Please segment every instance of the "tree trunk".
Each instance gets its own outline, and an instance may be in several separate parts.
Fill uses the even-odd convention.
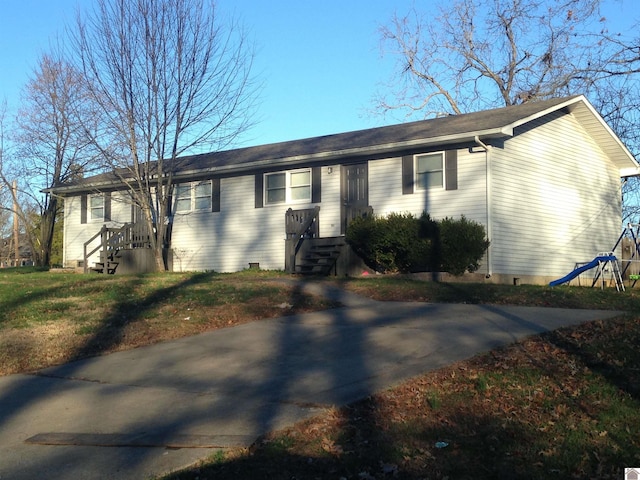
[[[40,253],[38,263],[41,266],[50,266],[52,245],[53,241],[55,224],[57,213],[57,200],[55,197],[51,197],[42,215],[41,223],[40,242]]]

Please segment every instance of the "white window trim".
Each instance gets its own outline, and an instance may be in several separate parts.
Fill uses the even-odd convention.
[[[97,194],[90,194],[87,199],[88,216],[90,221],[99,222],[103,222],[105,219],[105,196],[102,192]],[[94,209],[92,205],[92,200],[95,198],[102,198],[102,208],[101,206],[102,214],[100,217],[94,215]]]
[[[174,206],[175,214],[181,215],[197,212],[212,212],[212,197],[211,199],[213,185],[211,180],[206,180],[204,181],[199,181],[176,184]],[[195,209],[196,201],[196,187],[199,185],[208,183],[210,187],[208,198],[208,207]],[[177,210],[178,202],[180,198],[177,194],[178,187],[189,186],[190,198],[190,206],[188,210]],[[204,196],[197,198],[205,198]],[[184,198],[186,201],[186,196]]]
[[[313,192],[313,176],[311,167],[293,170],[265,173],[263,176],[263,206],[271,206],[291,204],[306,204],[311,203]],[[274,175],[281,175],[285,174],[285,200],[282,202],[268,202],[268,177]],[[292,189],[291,182],[291,175],[304,172],[309,174],[309,194],[308,198],[293,200],[291,193]]]
[[[446,187],[446,174],[445,155],[445,151],[436,151],[434,152],[427,152],[414,155],[414,183],[416,191],[437,190],[444,190]],[[419,182],[418,161],[418,157],[425,156],[433,155],[437,155],[439,154],[441,158],[442,184],[437,186],[421,187]]]

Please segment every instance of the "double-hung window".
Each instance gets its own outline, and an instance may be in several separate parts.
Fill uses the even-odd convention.
[[[182,213],[193,211],[211,211],[212,207],[212,185],[211,181],[176,185],[175,192],[175,212]]]
[[[415,181],[416,189],[421,190],[432,188],[442,188],[444,185],[444,152],[434,153],[415,155]]]
[[[207,181],[198,183],[193,186],[193,210],[204,210],[211,211],[212,205],[212,186],[211,181]]]
[[[103,194],[89,195],[89,202],[90,220],[99,220],[101,221],[105,219],[105,198]]]
[[[176,198],[175,209],[176,212],[187,212],[191,210],[191,184],[180,184],[176,186],[175,193]]]
[[[292,171],[265,174],[265,204],[294,203],[310,202],[312,193],[311,185],[312,181],[311,169],[304,169]]]

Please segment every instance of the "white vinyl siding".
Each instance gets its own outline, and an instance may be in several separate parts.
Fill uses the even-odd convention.
[[[82,215],[82,201],[80,195],[64,198],[64,234],[63,264],[68,267],[75,267],[84,258],[84,243],[97,233],[105,225],[109,227],[119,227],[132,221],[132,210],[130,198],[126,193],[112,192],[110,203],[110,220],[94,219],[85,224],[81,223]],[[89,251],[101,242],[98,237],[95,244],[89,245]],[[91,195],[87,199],[87,209],[91,210]],[[89,263],[98,262],[98,254],[96,253]],[[86,212],[87,218],[91,219],[91,212]]]
[[[333,237],[341,235],[341,197],[340,186],[341,184],[340,169],[338,165],[330,167],[324,167],[321,169],[322,201],[320,204],[319,220],[319,231],[321,237]]]
[[[446,190],[442,188],[415,190],[413,194],[402,195],[402,161],[400,157],[369,161],[369,203],[372,207],[375,215],[387,215],[392,212],[401,213],[409,212],[419,217],[424,210],[434,218],[452,217],[458,218],[463,214],[469,219],[486,225],[486,192],[485,159],[484,153],[471,153],[465,148],[458,150],[458,188],[454,190]]]
[[[457,150],[457,189],[434,188],[416,189],[410,194],[403,194],[402,157],[385,158],[368,161],[369,204],[376,215],[410,212],[418,217],[424,210],[436,219],[465,216],[486,226],[489,208],[491,221],[490,257],[493,274],[558,278],[572,270],[575,263],[589,261],[599,252],[613,247],[621,229],[621,200],[618,170],[572,115],[558,113],[529,125],[517,128],[513,137],[491,148],[489,154],[464,148]],[[228,273],[248,268],[250,262],[258,262],[263,269],[283,269],[285,261],[285,213],[288,208],[303,209],[319,205],[319,232],[321,237],[340,236],[341,212],[341,167],[336,164],[320,167],[322,203],[311,203],[311,169],[299,169],[284,173],[285,202],[275,204],[267,202],[270,173],[264,176],[264,199],[269,208],[256,208],[254,195],[256,183],[255,174],[220,179],[220,210],[206,215],[176,215],[173,228],[173,266],[176,271],[213,270]],[[111,202],[111,221],[81,224],[81,196],[66,198],[64,206],[64,265],[72,266],[83,257],[83,245],[103,225],[118,226],[131,221],[131,206],[125,194],[113,192]],[[190,189],[189,201],[193,207],[211,205],[211,189]],[[175,194],[177,202],[188,195]],[[489,179],[486,174],[487,158],[490,171]],[[482,265],[480,272],[485,273],[487,265]],[[299,176],[290,174],[308,172]]]
[[[620,179],[617,170],[572,116],[558,113],[548,122],[539,121],[534,129],[518,129],[514,138],[506,140],[504,148],[492,148],[491,166],[493,219],[492,246],[493,270],[499,273],[553,277],[560,277],[572,270],[576,262],[591,261],[599,251],[607,251],[614,246],[621,228],[621,212]]]
[[[254,176],[242,176],[221,179],[221,208],[219,212],[209,216],[180,216],[175,219],[172,238],[174,271],[211,270],[222,272],[232,272],[248,268],[250,262],[259,263],[262,269],[283,269],[285,261],[285,213],[288,208],[300,209],[311,208],[315,205],[308,201],[292,206],[288,204],[272,205],[268,208],[254,208],[254,198],[246,193],[254,189]],[[331,174],[326,166],[321,171],[322,197],[319,215],[320,220],[319,229],[321,237],[340,235],[340,181],[339,168],[334,167]]]

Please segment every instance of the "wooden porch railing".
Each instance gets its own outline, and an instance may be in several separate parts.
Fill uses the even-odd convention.
[[[285,248],[285,269],[290,273],[295,273],[296,256],[301,246],[305,239],[318,237],[319,232],[318,227],[318,218],[320,207],[317,206],[311,209],[292,210],[290,207],[285,214],[286,241]]]
[[[107,274],[107,258],[110,253],[114,253],[120,250],[140,248],[149,248],[151,245],[151,239],[148,230],[144,224],[127,223],[118,228],[111,228],[104,225],[101,230],[84,243],[84,271],[86,274],[89,270],[89,258],[98,251],[100,251],[101,262],[105,262],[103,272]],[[96,246],[91,247],[99,239]]]

